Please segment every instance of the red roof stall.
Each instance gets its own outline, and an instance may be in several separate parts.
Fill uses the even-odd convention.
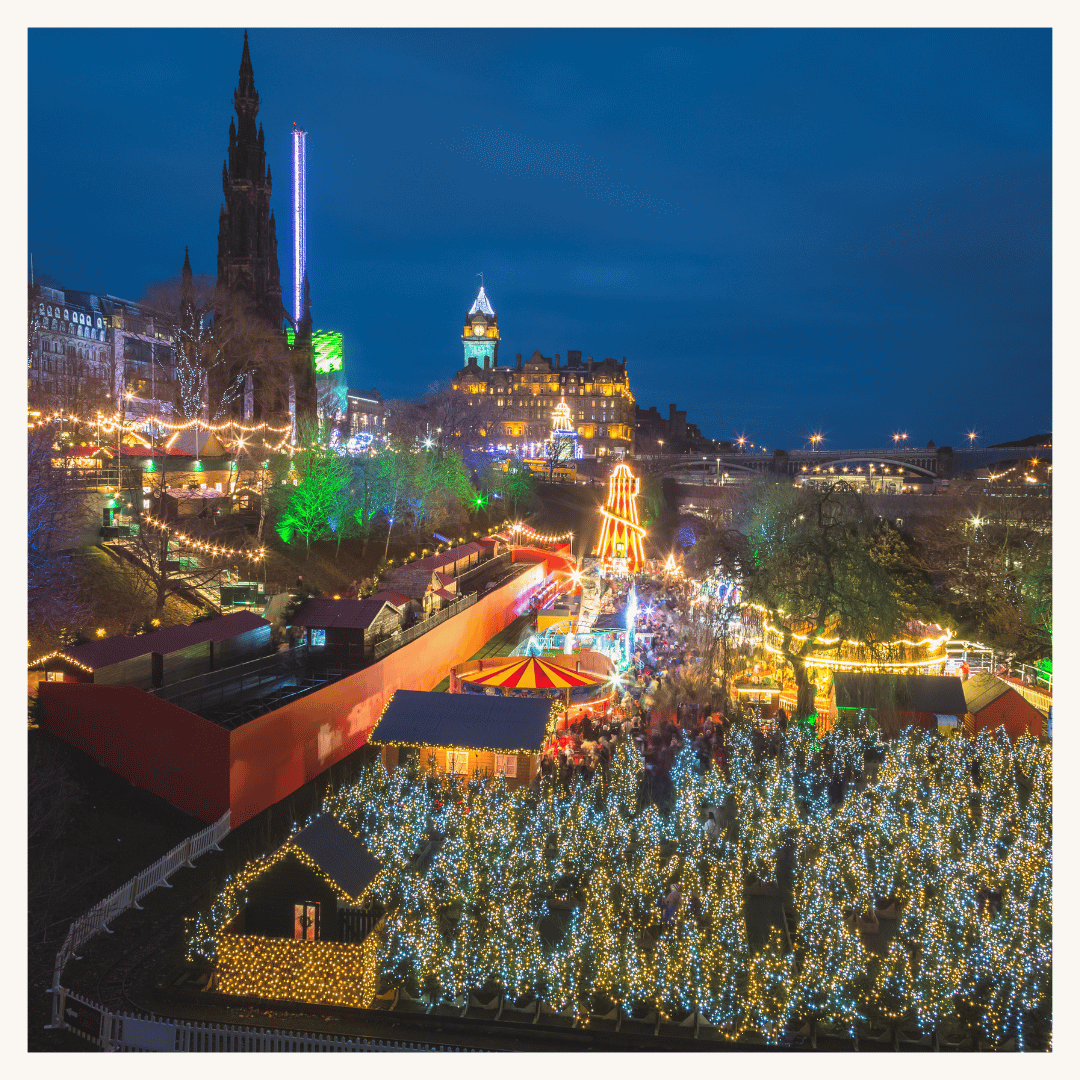
[[[983,730],[993,730],[999,727],[1004,727],[1012,743],[1025,734],[1046,736],[1046,717],[1010,685],[989,672],[981,672],[962,683],[966,706],[966,714],[964,718],[964,731],[972,736]]]

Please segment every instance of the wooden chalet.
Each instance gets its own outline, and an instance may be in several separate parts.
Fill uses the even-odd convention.
[[[486,775],[504,774],[510,789],[529,784],[538,775],[541,749],[551,721],[552,702],[543,698],[520,698],[426,692],[398,689],[388,703],[369,741],[380,750],[384,766],[390,771],[412,759],[423,771],[438,771],[467,776],[477,770]]]
[[[958,731],[966,710],[963,684],[957,676],[931,675],[905,675],[870,672],[836,672],[833,676],[833,692],[838,719],[863,713],[878,725],[885,738],[894,738],[905,728],[913,726],[926,730],[942,729],[949,733]]]
[[[62,649],[34,665],[32,669],[44,672],[44,682],[87,682],[106,685],[128,685],[143,689],[157,688],[265,655],[270,651],[270,623],[251,612],[242,611],[185,626],[173,626],[134,636],[117,635]]]
[[[356,662],[371,658],[375,643],[400,629],[403,623],[403,610],[388,600],[376,596],[362,600],[348,599],[309,598],[303,601],[291,621],[291,626],[303,628],[306,640],[310,648],[338,648],[344,657]]]
[[[963,725],[965,733],[973,736],[982,731],[1004,727],[1012,743],[1025,734],[1047,736],[1047,718],[1016,689],[990,672],[980,672],[962,683],[965,706]]]
[[[373,933],[385,912],[374,887],[381,863],[330,814],[323,814],[293,836],[278,852],[249,866],[240,876],[244,889],[242,909],[218,935],[214,986],[219,992],[248,997],[367,1007],[374,998],[376,979],[376,941]]]

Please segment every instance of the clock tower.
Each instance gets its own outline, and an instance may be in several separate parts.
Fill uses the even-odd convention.
[[[481,369],[496,367],[499,341],[498,318],[487,297],[482,285],[477,297],[467,315],[462,338],[464,349],[464,362],[466,367],[473,363]]]

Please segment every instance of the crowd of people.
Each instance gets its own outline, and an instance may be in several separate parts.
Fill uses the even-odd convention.
[[[660,802],[671,793],[671,769],[681,749],[689,746],[700,769],[727,768],[725,737],[732,719],[714,706],[682,701],[673,708],[660,708],[653,703],[663,682],[699,659],[686,630],[679,625],[680,582],[646,581],[638,584],[635,642],[629,671],[622,675],[623,689],[604,710],[584,711],[560,721],[541,758],[541,776],[568,788],[577,779],[590,781],[598,772],[605,776],[621,740],[631,739],[643,756],[645,795]],[[782,709],[771,734],[755,729],[755,751],[763,756],[777,750],[788,720]],[[611,591],[605,599],[607,606],[629,606],[628,584]]]

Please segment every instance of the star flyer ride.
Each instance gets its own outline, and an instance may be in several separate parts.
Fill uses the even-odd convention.
[[[603,518],[603,525],[596,551],[604,571],[618,575],[634,574],[643,568],[645,561],[643,545],[645,530],[639,523],[636,500],[640,490],[640,482],[625,463],[619,463],[609,477],[607,505],[599,510]]]

